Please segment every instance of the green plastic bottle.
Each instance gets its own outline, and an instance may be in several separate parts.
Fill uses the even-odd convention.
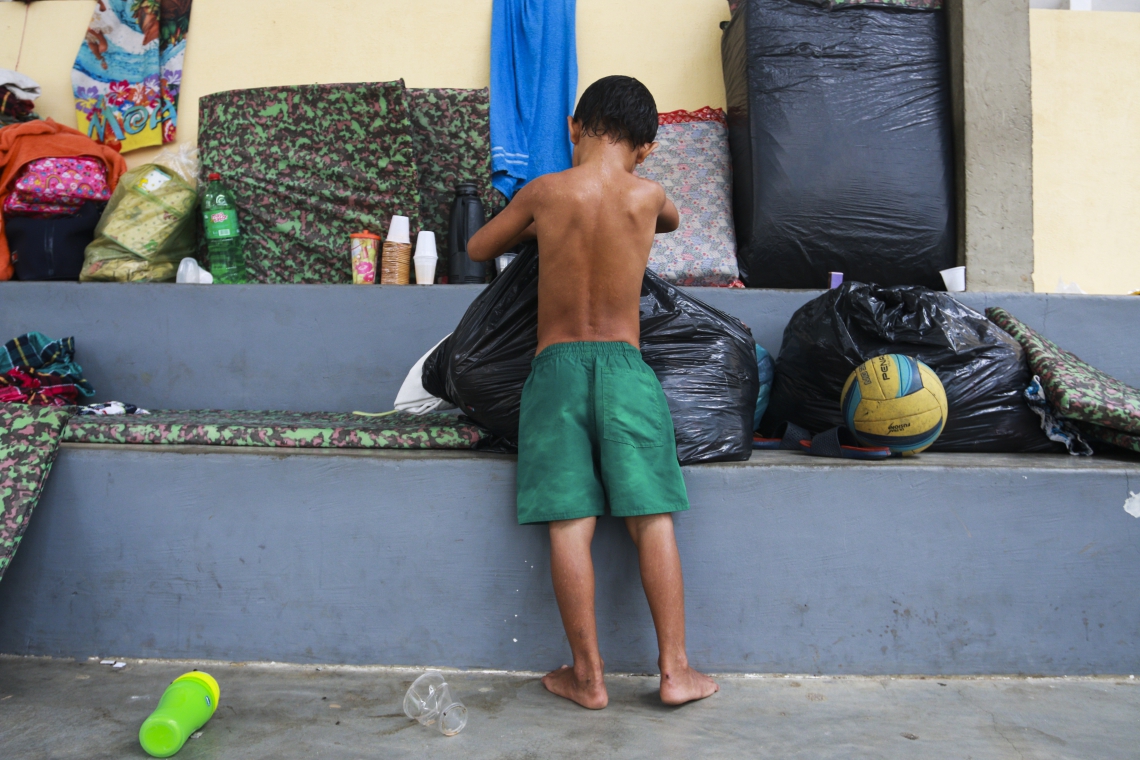
[[[215,712],[220,696],[220,689],[215,679],[203,672],[193,671],[180,676],[164,692],[155,711],[143,723],[139,732],[139,739],[143,749],[152,757],[165,758],[176,754],[192,734],[203,726]]]
[[[202,203],[202,210],[211,270],[215,282],[230,284],[246,282],[246,270],[239,225],[233,193],[217,173],[210,173]]]

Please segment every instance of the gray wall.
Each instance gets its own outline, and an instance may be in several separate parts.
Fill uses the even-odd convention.
[[[456,666],[542,670],[569,660],[550,584],[546,530],[515,524],[513,459],[469,454],[327,453],[206,449],[209,453],[182,453],[178,448],[64,446],[14,563],[0,585],[0,653],[85,657],[89,655]],[[686,467],[692,510],[676,517],[686,580],[689,650],[695,664],[713,671],[842,673],[1131,673],[1139,671],[1140,522],[1121,509],[1130,489],[1140,491],[1140,466],[1095,457],[942,455],[870,466],[771,452],[739,464]],[[601,645],[610,669],[654,672],[655,642],[632,545],[617,521],[606,519],[594,545]]]
[[[76,338],[77,357],[102,400],[113,398],[151,408],[289,409],[299,411],[388,410],[409,368],[424,352],[452,330],[480,288],[476,286],[401,287],[334,285],[215,286],[45,283],[0,283],[0,340],[31,330]],[[1006,306],[1017,317],[1110,374],[1140,387],[1140,355],[1120,349],[1121,337],[1140,333],[1140,298],[966,293],[960,300],[979,310],[992,303]],[[777,354],[786,322],[799,306],[818,295],[818,291],[772,291],[701,288],[689,292],[746,322],[760,344]]]

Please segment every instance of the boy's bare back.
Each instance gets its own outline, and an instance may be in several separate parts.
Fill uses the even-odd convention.
[[[659,184],[637,177],[632,170],[654,149],[655,143],[637,148],[602,137],[582,136],[572,123],[571,131],[577,146],[574,168],[538,178],[519,191],[509,206],[471,239],[467,250],[473,259],[490,259],[523,239],[537,237],[539,246],[538,353],[551,344],[585,341],[622,341],[639,348],[639,304],[642,281],[655,233],[676,230],[678,213]]]

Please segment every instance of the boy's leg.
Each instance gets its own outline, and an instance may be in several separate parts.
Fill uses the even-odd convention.
[[[661,699],[667,704],[676,705],[707,697],[719,690],[719,686],[710,678],[692,669],[688,663],[685,640],[684,588],[680,560],[674,534],[672,515],[666,513],[626,518],[626,525],[638,550],[642,581],[658,637]]]
[[[598,647],[595,614],[595,580],[591,552],[591,545],[596,523],[595,516],[571,520],[554,521],[549,524],[552,580],[563,623],[573,655],[573,665],[563,667],[546,675],[541,681],[549,691],[591,709],[602,709],[608,704],[608,695],[604,683],[603,664]]]

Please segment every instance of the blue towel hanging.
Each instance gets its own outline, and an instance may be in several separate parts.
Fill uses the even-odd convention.
[[[490,108],[493,185],[509,199],[527,182],[543,174],[565,170],[571,166],[572,145],[569,140],[566,117],[573,114],[577,85],[576,28],[576,0],[494,0],[491,35]]]

